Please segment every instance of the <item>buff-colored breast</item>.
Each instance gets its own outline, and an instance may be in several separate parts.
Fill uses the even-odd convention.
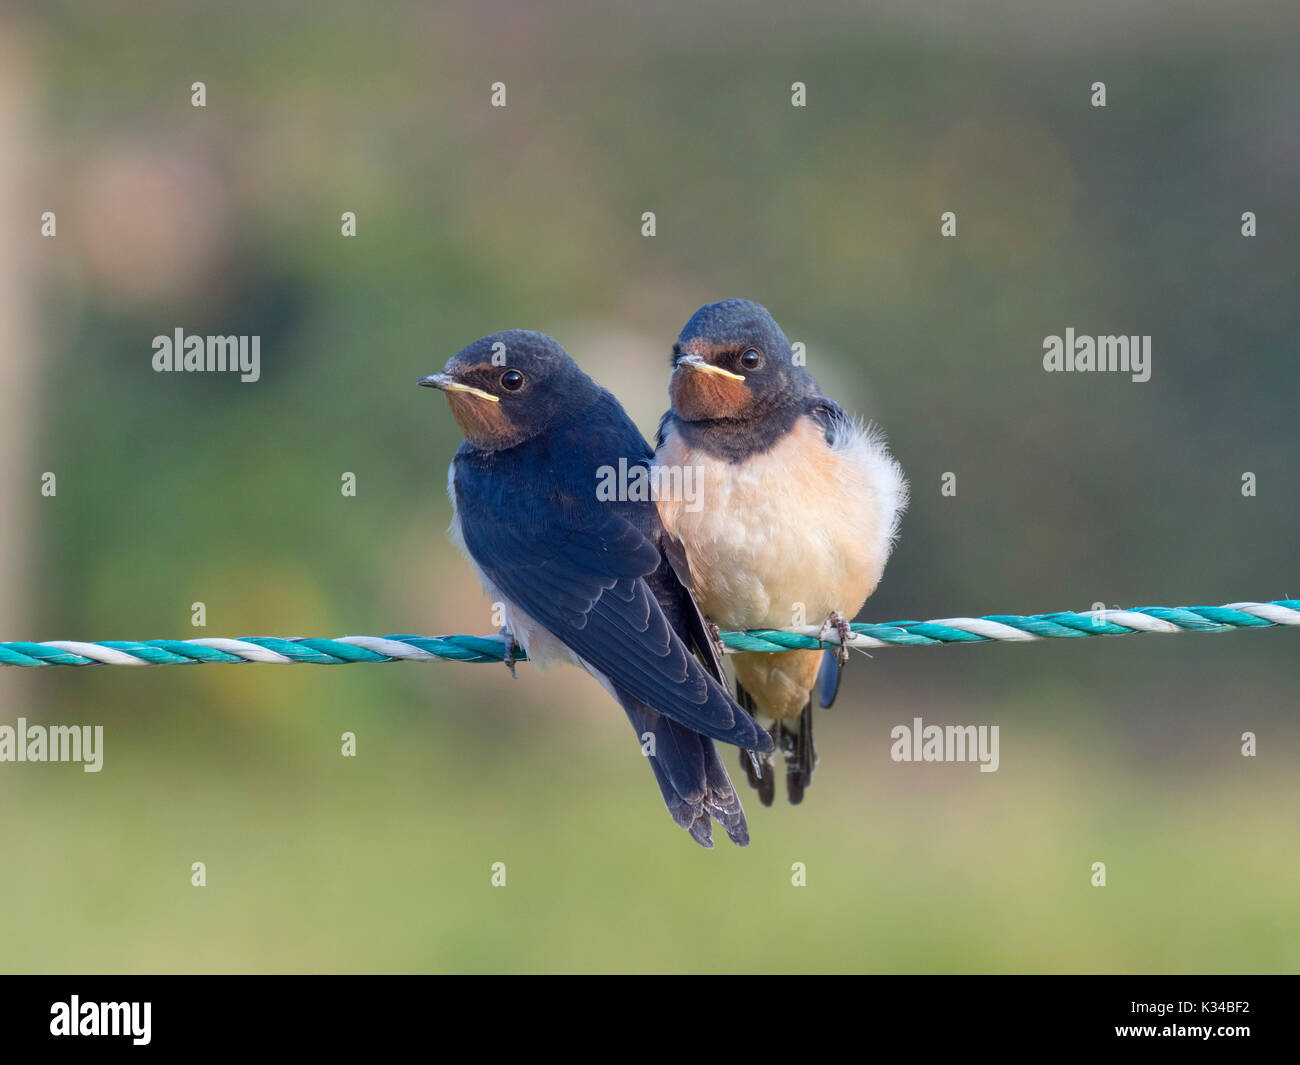
[[[833,610],[854,616],[878,583],[888,555],[897,506],[891,499],[898,495],[896,465],[881,478],[879,464],[854,446],[831,449],[817,423],[805,418],[775,447],[736,465],[687,447],[676,433],[670,433],[656,459],[662,465],[696,468],[697,505],[679,495],[658,501],[665,528],[685,543],[700,608],[716,623],[729,628],[787,627],[795,623],[818,624]]]
[[[857,427],[832,448],[817,423],[805,417],[773,448],[736,465],[690,448],[671,429],[656,459],[663,466],[696,467],[697,505],[682,493],[658,500],[664,526],[684,543],[697,598],[704,613],[720,627],[738,629],[820,624],[833,610],[853,618],[880,581],[907,493],[901,472],[879,437]],[[819,652],[793,652],[788,655],[738,655],[735,663],[742,680],[769,717],[798,715],[816,676]]]

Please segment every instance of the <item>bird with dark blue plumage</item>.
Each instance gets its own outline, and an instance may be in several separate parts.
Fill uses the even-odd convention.
[[[822,392],[767,309],[753,301],[732,298],[702,307],[687,321],[673,348],[669,408],[659,428],[656,461],[665,469],[697,470],[694,499],[661,493],[658,506],[668,534],[684,543],[696,598],[711,625],[733,629],[774,628],[825,621],[823,635],[836,631],[841,647],[834,653],[811,650],[733,655],[738,701],[769,727],[785,758],[787,797],[800,803],[818,762],[811,731],[815,690],[823,707],[830,706],[847,653],[842,644],[848,625],[880,581],[907,499],[907,483],[880,434],[852,418]],[[773,756],[764,754],[758,772],[748,759],[742,763],[765,806],[774,800]]]
[[[653,451],[615,398],[589,378],[554,339],[535,331],[509,330],[482,338],[455,355],[441,372],[418,382],[443,392],[465,437],[451,464],[448,487],[455,513],[451,534],[476,569],[488,595],[505,605],[505,634],[535,661],[569,659],[593,675],[625,709],[671,815],[701,846],[712,847],[712,820],[716,820],[735,844],[749,841],[743,808],[713,744],[716,739],[759,754],[771,750],[772,738],[732,699],[715,645],[689,587],[689,571],[681,544],[666,532],[651,498],[610,498],[598,491],[611,467],[651,466]]]

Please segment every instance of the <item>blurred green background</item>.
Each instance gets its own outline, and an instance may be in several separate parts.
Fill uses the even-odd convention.
[[[913,501],[869,621],[1297,596],[1300,100],[1294,4],[1035,5],[1026,0],[985,5],[655,4],[617,13],[594,4],[65,4],[0,13],[0,446],[0,616],[5,640],[491,632],[490,605],[446,537],[445,471],[459,436],[442,402],[413,384],[478,335],[517,326],[550,332],[652,432],[665,402],[669,345],[697,305],[733,295],[766,303],[832,396],[881,423],[913,484]],[[0,718],[105,725],[105,769],[0,764],[1,971],[1294,971],[1300,967],[1300,756],[1296,632],[906,650],[854,657],[837,707],[818,722],[821,770],[802,808],[747,803],[754,844],[701,852],[669,821],[622,713],[577,670],[456,666],[49,670],[0,673]],[[262,336],[262,381],[151,372],[151,338],[175,330]],[[889,729],[910,720],[1000,725],[1001,769],[891,763]],[[1042,372],[1042,340],[1065,331],[1152,335],[1152,380]],[[940,212],[957,212],[958,238],[939,238]],[[358,758],[339,757],[342,731],[358,734]],[[42,471],[58,474],[57,497],[38,495]],[[808,107],[790,107],[791,82],[807,83]],[[207,863],[208,887],[190,887],[191,862]],[[1092,862],[1107,862],[1109,886],[1090,887]],[[38,235],[44,210],[57,212],[57,238]],[[1259,757],[1241,757],[1244,730],[1258,733]],[[1108,107],[1089,106],[1092,82],[1107,83]],[[488,106],[494,81],[507,83],[507,108]],[[340,236],[341,212],[356,211],[358,236]],[[206,603],[207,629],[190,627],[192,602]],[[807,863],[808,887],[791,886],[791,863]],[[641,212],[656,212],[657,236],[641,237]]]

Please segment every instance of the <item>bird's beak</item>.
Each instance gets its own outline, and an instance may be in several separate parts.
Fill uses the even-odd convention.
[[[449,374],[442,373],[423,377],[417,381],[418,385],[426,387],[436,388],[445,392],[464,392],[492,402],[499,402],[499,397],[480,389],[461,383]]]
[[[740,382],[745,380],[744,375],[737,374],[705,361],[700,355],[683,355],[678,358],[675,369],[685,368],[694,371],[716,375],[731,380]]]

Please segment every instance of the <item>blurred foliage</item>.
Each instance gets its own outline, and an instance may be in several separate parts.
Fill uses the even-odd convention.
[[[30,516],[39,548],[29,639],[186,637],[195,600],[215,635],[490,631],[487,601],[446,538],[445,470],[459,435],[441,403],[413,383],[479,335],[510,326],[550,331],[652,431],[666,397],[667,352],[680,325],[700,303],[740,295],[766,302],[833,396],[881,422],[914,487],[898,550],[864,617],[876,620],[1124,605],[1217,603],[1298,595],[1296,188],[1300,173],[1294,9],[1228,4],[1161,21],[1116,4],[1054,20],[1024,3],[979,26],[956,4],[949,24],[891,4],[876,17],[840,5],[655,5],[619,15],[595,5],[191,4],[55,3],[0,25],[31,40],[42,201],[59,205],[59,237],[29,251],[44,286],[45,392],[36,470],[59,470],[59,495]],[[819,727],[824,766],[803,809],[749,809],[754,845],[699,853],[666,817],[620,712],[577,672],[445,667],[49,671],[30,680],[13,711],[108,724],[105,772],[4,768],[1,904],[28,917],[0,950],[0,969],[407,970],[1294,970],[1298,964],[1295,634],[1259,634],[880,653],[853,661],[839,706]],[[912,717],[1002,724],[1002,770],[889,762],[888,728]],[[150,371],[151,337],[176,329],[262,336],[261,382]],[[1042,337],[1065,330],[1153,336],[1153,379],[1042,373]],[[1092,861],[1109,861],[1111,887],[1086,887]],[[341,730],[359,733],[361,757],[338,758]],[[1237,736],[1259,732],[1261,758],[1241,759]],[[187,886],[192,860],[208,862],[210,888]],[[493,860],[508,862],[509,888],[487,888]],[[809,862],[809,888],[789,887],[790,862]],[[939,239],[943,210],[958,213],[958,239]],[[1107,81],[1109,107],[1088,106],[1092,81]],[[808,83],[808,108],[789,106],[793,80]],[[495,80],[507,82],[508,108],[487,106]],[[207,82],[207,108],[189,106],[192,81]],[[1239,235],[1243,210],[1258,213],[1259,236]],[[957,497],[939,496],[942,472],[957,472]],[[358,213],[358,237],[338,235],[346,210]],[[338,492],[344,470],[358,474],[356,499]],[[639,236],[645,210],[657,212],[658,236]],[[1245,470],[1258,474],[1258,497],[1239,494]]]

